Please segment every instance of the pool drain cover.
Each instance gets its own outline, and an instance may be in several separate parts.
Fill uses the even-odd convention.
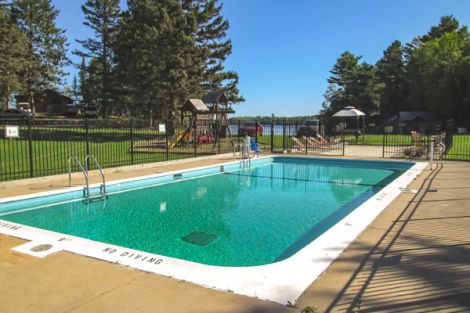
[[[192,233],[181,238],[182,240],[190,243],[193,244],[201,246],[206,246],[215,240],[218,236],[213,234],[209,234],[204,232],[192,232]]]
[[[46,251],[53,247],[51,244],[43,244],[35,246],[30,249],[33,252],[41,252]]]

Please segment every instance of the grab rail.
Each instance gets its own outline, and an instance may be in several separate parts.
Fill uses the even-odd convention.
[[[84,191],[84,196],[85,198],[89,198],[89,186],[88,171],[84,169],[82,165],[77,156],[71,156],[68,160],[68,171],[69,183],[69,187],[71,187],[71,169],[72,161],[75,161],[84,176],[86,184],[86,187]]]
[[[241,156],[242,160],[241,161],[241,165],[243,168],[246,167],[250,167],[251,165],[250,146],[245,142],[243,142],[241,148]]]
[[[90,164],[89,160],[91,159],[94,163],[96,167],[99,171],[102,178],[102,185],[100,189],[101,196],[104,198],[106,195],[106,187],[105,176],[101,167],[99,163],[96,158],[92,155],[87,155],[85,158],[86,172],[88,177],[88,173]]]

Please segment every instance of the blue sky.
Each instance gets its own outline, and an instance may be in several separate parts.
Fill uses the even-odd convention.
[[[287,116],[316,114],[320,109],[330,70],[341,53],[348,50],[357,55],[362,55],[364,61],[375,63],[381,56],[384,49],[394,40],[408,42],[417,35],[424,34],[432,26],[437,24],[442,15],[453,15],[464,25],[470,25],[470,1],[463,0],[309,0],[223,0],[223,13],[230,23],[229,37],[233,43],[233,51],[226,63],[226,68],[236,70],[240,76],[239,89],[247,102],[235,106],[238,115],[270,115]],[[77,38],[82,39],[91,36],[91,32],[83,25],[83,15],[80,7],[86,0],[52,0],[53,4],[61,11],[56,24],[65,30],[70,43],[69,51],[80,47],[74,42]],[[72,77],[76,72],[73,68],[67,68]],[[72,55],[72,61],[79,62]]]

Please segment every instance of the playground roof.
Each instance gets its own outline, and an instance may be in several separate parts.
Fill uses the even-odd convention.
[[[204,98],[204,103],[211,104],[228,104],[228,101],[224,93],[218,92],[209,92]]]
[[[185,111],[198,112],[209,112],[209,108],[205,105],[203,101],[199,99],[188,99],[184,105],[182,109]]]

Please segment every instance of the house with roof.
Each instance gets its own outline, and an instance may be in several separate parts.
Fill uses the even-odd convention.
[[[45,113],[49,115],[61,115],[66,113],[68,108],[67,106],[73,104],[72,98],[71,98],[51,89],[45,89],[40,92],[35,94],[34,97],[36,108],[35,113]],[[22,105],[29,108],[29,97],[25,95],[18,95],[15,97],[17,103]]]
[[[432,113],[425,111],[400,111],[394,116],[393,116],[386,121],[386,124],[394,127],[394,133],[408,133],[412,131],[424,132],[435,129],[436,122]]]

